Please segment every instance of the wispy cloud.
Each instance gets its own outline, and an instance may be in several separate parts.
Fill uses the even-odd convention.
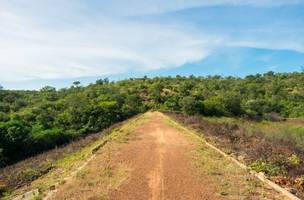
[[[225,34],[225,29],[212,34],[203,24],[199,26],[190,26],[177,20],[164,22],[160,20],[137,20],[128,16],[140,18],[142,15],[157,14],[200,6],[228,5],[273,6],[278,6],[290,4],[301,4],[301,0],[291,0],[287,1],[279,0],[217,0],[213,1],[181,0],[156,1],[148,0],[132,0],[128,1],[122,0],[101,1],[61,0],[47,0],[43,1],[37,0],[28,1],[24,0],[12,0],[10,1],[0,1],[0,81],[17,81],[39,79],[72,78],[76,77],[110,75],[133,71],[146,71],[164,68],[170,68],[204,59],[214,51],[222,46],[249,46],[271,48],[287,48],[299,50],[303,49],[303,44],[296,41],[292,42],[273,42],[271,33],[266,37],[247,37],[251,34]],[[258,32],[252,31],[253,36]]]
[[[1,71],[0,78],[3,81],[35,79],[41,79],[105,75],[121,73],[130,70],[147,70],[178,66],[182,64],[204,58],[208,53],[203,44],[212,39],[207,37],[203,39],[190,32],[176,26],[165,26],[161,24],[149,23],[138,23],[123,19],[113,19],[106,16],[101,16],[83,21],[74,19],[69,22],[64,22],[64,24],[45,26],[44,19],[29,17],[25,13],[17,14],[11,10],[6,10],[1,12],[0,33],[0,51],[1,55],[0,60],[0,67]],[[77,16],[81,19],[81,14]],[[46,21],[51,20],[47,17]]]

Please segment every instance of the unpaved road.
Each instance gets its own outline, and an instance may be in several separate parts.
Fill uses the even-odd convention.
[[[189,166],[185,155],[190,149],[194,148],[194,144],[192,144],[176,129],[165,123],[161,114],[155,113],[149,122],[140,126],[137,130],[137,140],[131,142],[125,150],[120,155],[122,161],[130,161],[135,168],[134,172],[130,179],[128,184],[123,185],[119,190],[115,191],[110,194],[110,199],[124,199],[128,200],[143,199],[159,200],[172,199],[205,199],[212,196],[213,192],[211,188],[202,187],[201,182],[189,173]]]
[[[203,152],[207,155],[215,158],[207,158],[216,162],[210,165],[208,160],[200,160],[200,155],[191,156],[197,147],[199,142],[187,136],[175,127],[169,124],[163,114],[156,112],[148,113],[149,120],[137,127],[131,134],[130,138],[127,143],[109,144],[116,147],[110,149],[111,154],[105,162],[104,149],[100,149],[100,155],[97,155],[84,170],[80,179],[77,175],[74,180],[62,185],[52,199],[88,199],[93,200],[97,199],[138,200],[185,200],[208,199],[212,200],[223,199],[284,199],[275,192],[259,183],[248,178],[245,172],[240,169],[235,165],[231,164],[222,157],[212,152]],[[109,177],[118,177],[122,180],[118,182],[116,178],[104,180],[104,176],[99,176],[101,169],[108,164],[112,167],[119,166],[128,166],[128,170],[118,176],[115,176],[115,171],[111,172]],[[224,171],[224,169],[231,170],[231,172]],[[213,172],[212,169],[218,169]]]

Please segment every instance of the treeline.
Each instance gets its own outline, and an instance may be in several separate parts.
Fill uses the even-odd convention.
[[[188,114],[199,114],[209,116],[233,116],[264,117],[272,113],[285,117],[304,117],[304,73],[297,72],[293,73],[277,73],[269,72],[262,75],[252,75],[244,78],[215,76],[201,77],[183,77],[179,76],[173,77],[140,78],[111,82],[106,79],[97,80],[95,84],[83,87],[77,81],[69,88],[57,90],[49,86],[43,88],[39,91],[18,91],[0,90],[0,166],[10,164],[23,158],[63,144],[77,138],[85,136],[90,133],[99,131],[118,121],[123,120],[138,113],[153,109],[179,111]]]
[[[106,80],[99,80],[96,84],[85,87],[81,87],[77,82],[70,88],[57,91],[52,87],[45,87],[39,91],[12,91],[4,90],[0,91],[0,161],[2,166],[12,163],[24,158],[69,142],[77,138],[86,136],[89,133],[93,133],[101,130],[111,125],[116,122],[121,121],[135,114],[146,110],[143,104],[133,95],[124,90],[114,83],[110,83]]]

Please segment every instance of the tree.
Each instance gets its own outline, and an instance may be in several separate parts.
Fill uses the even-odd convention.
[[[263,113],[265,109],[266,104],[265,100],[257,99],[250,99],[252,100],[248,100],[245,104],[245,106],[244,106],[248,114],[253,115],[260,115],[260,117]]]
[[[74,81],[73,84],[75,87],[79,87],[81,83],[80,81]]]
[[[203,109],[203,114],[209,116],[221,116],[226,114],[224,106],[222,103],[219,98],[213,97],[211,98],[209,98],[203,101],[204,111]]]
[[[190,96],[186,97],[185,97],[180,100],[180,104],[183,112],[187,114],[193,115],[194,114],[198,114],[202,112],[203,108],[203,104],[199,101],[197,101],[194,97]]]
[[[263,118],[271,113],[275,112],[282,116],[291,117],[304,117],[304,72],[284,73],[269,72],[264,74],[251,75],[244,78],[215,76],[201,77],[189,76],[191,77],[178,76],[174,77],[134,78],[109,83],[109,79],[100,79],[94,84],[82,87],[80,81],[75,81],[71,87],[58,90],[50,86],[46,86],[39,91],[22,91],[0,90],[0,166],[37,153],[91,133],[100,131],[116,122],[152,108],[179,111],[189,115],[198,114],[210,116],[227,116],[258,115]],[[22,152],[30,152],[26,155],[22,156]]]
[[[46,86],[44,87],[40,90],[41,94],[45,97],[46,100],[50,101],[54,101],[58,99],[58,94],[57,96],[56,88],[50,86]]]
[[[0,103],[0,112],[7,113],[10,111],[10,104],[9,103],[1,102]]]
[[[150,95],[151,98],[154,104],[153,106],[154,108],[158,108],[160,104],[161,104],[163,99],[161,95],[163,88],[163,87],[162,83],[158,82],[156,82],[152,84],[149,89]]]
[[[233,92],[225,92],[225,93],[221,95],[219,100],[225,109],[225,112],[229,114],[231,116],[239,116],[243,113],[241,105],[241,99],[239,95]]]
[[[1,122],[0,123],[0,144],[2,148],[2,153],[4,157],[10,158],[13,160],[25,154],[24,150],[27,145],[27,140],[29,139],[29,135],[30,129],[21,122],[19,121],[13,120],[15,121]]]
[[[103,85],[104,84],[104,80],[102,79],[98,79],[98,81],[97,79],[95,83],[98,85]]]

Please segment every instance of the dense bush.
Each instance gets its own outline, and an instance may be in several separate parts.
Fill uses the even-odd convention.
[[[103,84],[96,84],[85,87],[81,87],[78,83],[67,89],[62,89],[58,91],[54,88],[48,86],[43,88],[39,91],[16,91],[0,90],[0,166],[4,166],[15,162],[24,158],[69,142],[77,138],[86,136],[87,134],[99,131],[108,127],[114,123],[125,119],[138,113],[146,110],[142,104],[141,98],[125,90],[121,87],[118,87],[116,83],[110,83],[106,81],[102,81]]]
[[[89,133],[100,131],[114,123],[125,119],[135,114],[151,109],[158,109],[182,112],[192,115],[199,114],[209,116],[243,116],[269,119],[273,116],[282,117],[304,117],[304,73],[276,73],[270,72],[263,75],[258,74],[240,78],[215,76],[199,77],[192,76],[188,77],[164,77],[146,78],[148,77],[111,82],[107,79],[98,80],[94,83],[83,88],[78,80],[69,88],[57,90],[53,87],[47,86],[38,91],[13,91],[0,89],[0,166],[6,165],[23,158],[68,142],[76,138],[85,136]]]

